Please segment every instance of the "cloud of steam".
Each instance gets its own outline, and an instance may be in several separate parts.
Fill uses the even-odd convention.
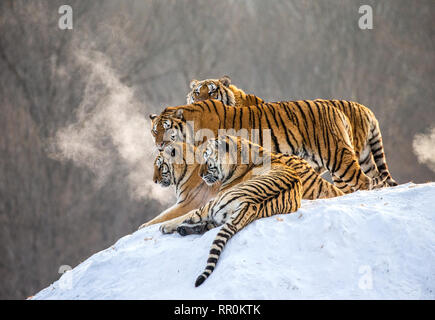
[[[413,148],[419,162],[427,165],[431,170],[435,172],[435,127],[430,130],[428,134],[419,134],[415,135],[413,142]]]
[[[50,156],[61,161],[69,160],[78,166],[90,169],[96,176],[95,184],[98,188],[108,182],[108,178],[123,169],[130,195],[135,199],[153,198],[164,204],[174,202],[173,191],[163,189],[152,182],[153,162],[157,152],[151,137],[149,121],[146,117],[146,107],[135,99],[133,89],[122,84],[106,57],[102,53],[82,51],[76,54],[77,62],[89,72],[84,96],[76,111],[76,122],[57,131],[56,135],[50,142]]]

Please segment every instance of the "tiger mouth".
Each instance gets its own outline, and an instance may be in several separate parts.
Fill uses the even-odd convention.
[[[161,186],[164,187],[169,187],[171,183],[170,182],[169,180],[161,180],[160,183]]]

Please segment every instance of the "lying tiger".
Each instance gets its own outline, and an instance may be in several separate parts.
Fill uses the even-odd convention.
[[[248,137],[262,146],[270,142],[271,152],[292,154],[303,158],[317,171],[329,170],[336,185],[346,194],[358,190],[368,190],[381,186],[388,177],[388,171],[382,171],[379,177],[370,178],[362,171],[352,145],[352,137],[351,126],[347,117],[329,101],[323,100],[309,100],[272,103],[265,103],[253,106],[236,108],[227,106],[218,100],[205,100],[189,105],[168,107],[159,115],[151,115],[151,133],[159,150],[163,150],[165,145],[177,141],[186,141],[186,137],[201,133],[200,129],[208,129],[216,138],[222,129],[239,132],[244,130]],[[205,136],[195,140],[196,145],[202,143],[207,137]],[[269,132],[270,136],[265,135]]]
[[[159,184],[164,187],[174,185],[177,199],[176,204],[148,222],[140,226],[138,229],[154,224],[170,220],[184,215],[190,211],[196,209],[205,204],[216,196],[220,192],[225,189],[218,182],[208,186],[199,175],[200,161],[196,161],[194,156],[200,154],[200,149],[183,142],[176,142],[165,147],[165,149],[158,154],[154,163],[154,173],[153,178],[154,182]],[[306,161],[298,157],[292,155],[274,154],[266,150],[262,147],[247,140],[239,137],[240,142],[247,147],[246,152],[255,152],[258,161],[270,159],[274,161],[279,161],[293,168],[301,179],[302,187],[302,198],[310,200],[325,198],[329,198],[343,195],[343,192],[317,174],[309,165]],[[189,156],[194,161],[186,161]],[[233,137],[228,137],[228,139],[236,139]],[[267,154],[267,158],[262,156]],[[237,155],[237,149],[234,154]]]
[[[191,162],[186,161],[186,155],[195,154],[196,148],[192,145],[181,142],[177,142],[167,146],[164,150],[160,151],[154,162],[154,168],[153,181],[159,184],[163,187],[175,186],[176,200],[175,204],[151,220],[140,226],[139,229],[154,224],[166,221],[182,216],[190,211],[198,208],[214,198],[218,194],[220,186],[217,184],[209,186],[203,181],[199,175],[199,163],[195,161]]]
[[[361,168],[366,175],[373,178],[386,173],[388,176],[385,182],[384,186],[396,186],[397,182],[392,178],[387,165],[381,134],[378,122],[372,111],[359,103],[341,100],[329,100],[329,103],[344,113],[348,118],[351,124],[353,139],[352,143]],[[244,91],[231,84],[231,80],[227,75],[219,79],[193,80],[190,85],[191,90],[187,96],[187,103],[190,104],[201,101],[211,99],[216,99],[222,101],[225,105],[239,107],[255,105],[264,101],[262,99],[253,95],[246,95]],[[328,100],[318,99],[315,101],[326,101]]]
[[[199,234],[214,227],[223,225],[213,242],[204,272],[198,277],[195,283],[196,287],[202,284],[210,275],[215,268],[221,253],[228,240],[252,221],[277,214],[286,214],[294,212],[300,207],[304,186],[298,173],[301,162],[293,157],[271,154],[263,149],[240,138],[225,136],[218,139],[209,139],[203,154],[205,161],[200,167],[199,173],[205,182],[210,185],[220,183],[220,191],[216,198],[210,201],[202,207],[193,211],[182,217],[170,221],[161,226],[161,232],[170,233],[177,231],[180,235]],[[246,157],[246,150],[250,150],[254,147],[264,162],[258,161],[256,157]],[[271,165],[263,166],[265,160]],[[311,170],[312,175],[316,174]],[[248,159],[250,161],[240,161]]]

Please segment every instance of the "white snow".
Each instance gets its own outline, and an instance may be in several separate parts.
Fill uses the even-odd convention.
[[[194,287],[195,280],[205,266],[209,250],[218,228],[201,235],[185,236],[160,234],[157,225],[146,228],[124,237],[111,247],[94,255],[64,275],[57,281],[34,296],[34,299],[435,299],[435,183],[419,184],[408,183],[397,187],[373,191],[361,191],[338,198],[303,202],[300,210],[293,214],[276,216],[255,221],[231,239],[225,248],[215,271],[199,288]]]

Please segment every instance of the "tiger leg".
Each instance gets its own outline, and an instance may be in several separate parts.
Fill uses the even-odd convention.
[[[359,163],[361,168],[365,174],[371,178],[375,178],[378,177],[384,181],[388,177],[386,175],[382,176],[377,169],[376,163],[375,162],[371,153],[370,147],[366,146],[363,151],[359,158]],[[374,188],[388,187],[390,185],[385,181],[383,182]]]
[[[204,233],[207,229],[208,219],[208,215],[209,209],[213,202],[211,199],[206,205],[198,209],[193,210],[182,216],[171,220],[165,223],[160,226],[160,230],[163,234],[167,234],[174,233],[179,227],[181,225],[185,223],[191,225],[191,233]]]
[[[379,173],[377,170],[376,165],[371,155],[370,150],[367,146],[360,155],[358,161],[361,168],[365,175],[366,175],[371,178],[374,178],[379,177]],[[341,190],[345,190],[345,191],[349,190],[346,183],[342,181],[339,177],[332,175],[332,179],[335,185]],[[385,182],[378,184],[375,188],[386,186]]]
[[[352,188],[349,187],[348,184],[344,183],[341,179],[334,175],[331,175],[331,177],[335,186],[345,194],[354,192],[353,191]]]
[[[357,158],[352,148],[345,145],[337,151],[336,165],[335,163],[329,169],[333,177],[334,182],[337,182],[337,187],[345,193],[350,193],[359,190],[370,190],[382,183],[385,181],[377,177],[372,179],[363,172],[360,166]]]
[[[221,225],[225,223],[229,217],[231,217],[236,210],[246,202],[246,200],[240,193],[238,186],[224,192],[215,199],[211,201],[203,208],[201,208],[203,214],[193,214],[187,219],[177,226],[176,231],[183,236],[196,233],[202,233],[210,229]],[[231,205],[225,205],[229,203]]]
[[[300,169],[295,169],[300,177],[303,191],[302,198],[311,200],[323,198],[330,198],[340,196],[345,194],[337,187],[323,178],[314,170],[308,166],[305,166]]]
[[[180,224],[177,226],[176,231],[182,236],[194,234],[202,234],[209,230],[218,226],[211,218],[209,215],[210,211],[206,212],[204,211],[202,215],[197,213],[191,216]]]
[[[373,127],[370,133],[370,137],[368,142],[371,150],[371,153],[376,164],[377,169],[381,177],[386,177],[386,183],[390,186],[397,186],[398,184],[392,177],[387,165],[381,134],[378,122],[377,121],[372,125]]]
[[[377,170],[376,164],[373,159],[371,152],[370,147],[366,146],[363,150],[359,157],[359,164],[364,173],[368,176],[372,178],[373,178],[379,175],[379,173]]]
[[[155,224],[168,221],[185,215],[191,211],[201,207],[205,205],[210,200],[214,198],[218,192],[219,185],[209,187],[201,180],[196,184],[191,185],[192,188],[190,190],[187,186],[184,192],[181,193],[181,197],[177,198],[177,203],[170,207],[154,218],[140,226],[139,229]]]
[[[155,217],[151,220],[141,225],[138,229],[141,229],[148,226],[166,221],[176,218],[185,214],[195,208],[191,208],[188,206],[184,205],[182,206],[178,204],[176,204],[171,207],[163,211],[162,213]]]
[[[226,221],[227,217],[231,216],[235,209],[243,200],[239,189],[235,187],[221,194],[214,199],[209,201],[206,205],[196,210],[190,212],[184,216],[170,221],[161,226],[160,229],[165,234],[177,231],[182,235],[195,234],[202,233],[214,227],[221,225]],[[229,201],[233,204],[229,206],[225,206],[225,210],[216,209],[221,206],[220,205],[228,202],[231,197],[233,200]],[[213,212],[214,210],[218,212]],[[236,199],[236,201],[232,201]]]

